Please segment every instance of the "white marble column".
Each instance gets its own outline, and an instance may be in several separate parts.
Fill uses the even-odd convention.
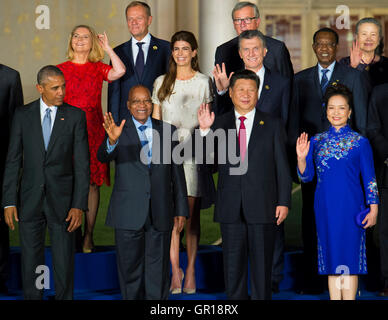
[[[215,51],[218,46],[236,36],[233,26],[231,14],[233,7],[239,1],[235,0],[199,0],[199,33],[200,67],[203,74],[211,75],[214,65]]]

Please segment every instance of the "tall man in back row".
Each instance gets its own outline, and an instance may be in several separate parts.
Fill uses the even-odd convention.
[[[124,76],[110,84],[108,88],[108,111],[111,112],[116,123],[119,123],[128,116],[127,101],[129,90],[136,85],[144,85],[152,93],[154,80],[159,76],[167,72],[169,59],[171,54],[169,42],[157,38],[150,34],[148,29],[152,22],[151,9],[147,3],[139,1],[132,1],[127,7],[125,12],[128,28],[131,35],[131,39],[115,48],[114,50],[126,67],[126,72]]]
[[[43,298],[43,289],[36,287],[37,267],[45,264],[44,252],[46,227],[48,226],[50,236],[56,299],[64,299],[68,300],[73,298],[73,286],[75,237],[73,231],[81,225],[83,212],[87,209],[89,186],[89,152],[85,114],[82,110],[63,103],[65,92],[65,81],[62,71],[54,66],[46,66],[39,71],[36,86],[41,98],[23,107],[17,109],[13,119],[3,185],[3,202],[5,221],[12,230],[14,230],[14,220],[18,221],[21,250],[23,294],[25,299],[36,300]]]
[[[215,65],[219,64],[220,68],[224,62],[227,74],[229,76],[231,72],[235,72],[244,69],[244,63],[239,54],[238,37],[243,31],[250,30],[257,30],[260,25],[260,14],[256,4],[244,1],[236,4],[232,12],[232,16],[234,28],[238,36],[216,48],[215,57]],[[267,50],[264,60],[264,65],[272,71],[277,72],[291,80],[293,76],[293,69],[288,50],[283,42],[272,38],[268,36],[264,36],[266,44]],[[217,98],[213,106],[213,108],[217,116],[233,109],[233,105]]]

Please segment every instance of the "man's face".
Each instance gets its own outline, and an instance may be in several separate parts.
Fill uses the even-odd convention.
[[[239,79],[235,82],[234,86],[229,89],[229,94],[232,101],[234,105],[235,109],[240,115],[244,115],[254,109],[256,105],[258,98],[258,90],[256,82],[254,80],[246,79]]]
[[[140,40],[144,38],[147,34],[148,32],[148,28],[152,21],[152,16],[148,16],[147,13],[146,9],[142,6],[138,5],[140,6],[135,6],[128,9],[127,14],[127,22],[129,30],[131,34],[135,39]]]
[[[145,123],[152,112],[152,101],[149,92],[146,88],[142,87],[137,87],[130,92],[129,99],[127,102],[127,106],[130,112],[137,121],[143,124]]]
[[[329,66],[335,61],[336,57],[337,45],[335,39],[335,35],[330,32],[319,32],[316,37],[314,44],[312,46],[317,58],[319,63],[323,68],[327,68]]]
[[[242,39],[240,42],[240,46],[239,53],[241,58],[244,62],[245,68],[256,72],[261,68],[263,64],[263,60],[267,52],[267,49],[263,47],[262,40],[256,37],[251,39]]]
[[[260,22],[260,18],[250,19],[247,18],[254,18],[255,16],[254,8],[250,7],[244,7],[239,10],[235,11],[233,18],[233,22],[237,35],[240,35],[243,31],[250,30],[256,30],[259,28]],[[236,22],[236,19],[246,19],[244,20],[237,20]]]
[[[62,105],[65,95],[65,80],[63,76],[48,76],[41,85],[37,84],[36,87],[42,98],[42,99],[47,106],[58,106]]]

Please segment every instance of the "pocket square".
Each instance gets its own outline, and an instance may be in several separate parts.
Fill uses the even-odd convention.
[[[363,226],[362,222],[365,218],[368,213],[370,212],[370,208],[368,208],[358,213],[356,217],[356,223],[359,227],[363,228],[364,224]]]

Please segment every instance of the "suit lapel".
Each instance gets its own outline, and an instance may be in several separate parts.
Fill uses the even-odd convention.
[[[137,83],[139,83],[139,81],[137,73],[135,69],[133,54],[132,49],[132,37],[125,45],[124,54],[126,55],[126,59],[123,61],[127,63],[126,64],[127,69],[132,70],[135,75],[137,79]]]
[[[43,135],[41,119],[40,110],[40,100],[37,100],[33,107],[32,112],[32,119],[31,124],[32,128],[31,132],[36,134],[36,138],[38,141],[37,145],[39,149],[44,155],[45,151],[44,140]]]
[[[153,65],[156,59],[157,53],[159,49],[156,42],[154,37],[151,34],[151,39],[147,55],[147,58],[145,66],[143,72],[141,81],[142,80],[144,80],[144,77],[151,72],[148,71],[153,69]]]
[[[47,153],[49,153],[53,147],[54,144],[56,139],[62,134],[63,128],[65,124],[69,119],[66,118],[66,113],[65,109],[66,107],[62,105],[58,107],[51,134],[49,144],[47,149]]]
[[[248,155],[251,156],[252,151],[254,148],[259,138],[260,132],[264,125],[265,125],[264,121],[261,120],[261,112],[257,110],[256,109],[254,120],[252,125],[252,129],[251,134],[248,145]]]
[[[271,87],[272,87],[270,81],[271,77],[270,76],[270,72],[268,68],[266,68],[265,71],[263,84],[262,91],[261,91],[259,99],[255,107],[260,109],[259,106],[263,105],[264,102],[268,94]]]
[[[320,83],[318,63],[315,68],[313,70],[313,80],[315,89],[317,92],[321,101],[323,98],[323,96]]]

